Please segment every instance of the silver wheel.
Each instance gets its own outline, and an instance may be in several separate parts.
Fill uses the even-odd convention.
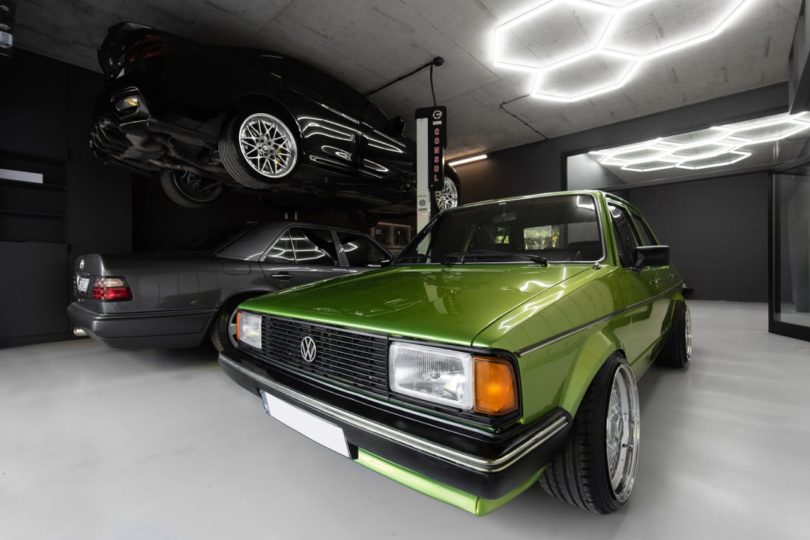
[[[446,176],[445,175],[442,189],[435,192],[435,199],[438,210],[441,211],[457,207],[459,199],[457,188],[453,180]]]
[[[692,334],[691,315],[689,307],[685,303],[684,308],[684,328],[685,350],[686,357],[687,361],[691,360],[692,352]]]
[[[238,134],[239,146],[243,157],[250,167],[261,175],[268,178],[282,178],[291,172],[297,162],[297,144],[291,131],[281,120],[267,113],[256,113],[250,115],[242,122]]]
[[[236,336],[237,336],[237,316],[238,308],[233,310],[229,317],[228,322],[227,333],[229,341],[232,347],[237,347],[238,343]]]
[[[636,473],[640,436],[640,414],[638,393],[634,375],[627,364],[621,364],[614,373],[606,420],[606,452],[608,472],[612,493],[619,502],[626,501],[632,490]]]

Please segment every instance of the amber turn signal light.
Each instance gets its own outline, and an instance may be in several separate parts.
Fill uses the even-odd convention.
[[[475,389],[474,412],[495,415],[502,415],[514,411],[518,408],[517,390],[515,376],[512,364],[504,359],[489,357],[475,356]]]
[[[236,342],[240,341],[241,327],[241,317],[242,313],[241,311],[237,311],[236,316]]]

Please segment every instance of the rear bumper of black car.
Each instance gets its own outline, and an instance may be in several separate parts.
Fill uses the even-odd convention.
[[[491,433],[459,425],[452,425],[413,411],[374,401],[297,375],[256,360],[239,350],[230,349],[219,355],[219,361],[226,374],[243,387],[256,394],[267,393],[298,408],[340,427],[344,432],[352,457],[358,460],[358,454],[370,453],[400,467],[467,494],[489,500],[499,499],[517,490],[540,471],[561,446],[570,428],[571,416],[562,409],[556,409],[529,426],[517,425],[502,433]]]
[[[182,348],[199,346],[205,337],[212,319],[216,312],[212,310],[157,311],[151,312],[106,314],[93,311],[84,307],[77,302],[73,302],[68,307],[67,312],[72,329],[81,329],[93,338],[111,347],[130,348]]]

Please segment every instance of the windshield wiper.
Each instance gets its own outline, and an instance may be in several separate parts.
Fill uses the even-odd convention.
[[[452,252],[445,255],[441,260],[441,264],[448,266],[455,264],[463,264],[466,262],[473,262],[490,259],[515,259],[515,258],[528,260],[544,266],[548,266],[548,262],[546,258],[536,255],[524,253],[498,251],[493,250],[478,249],[464,252]]]

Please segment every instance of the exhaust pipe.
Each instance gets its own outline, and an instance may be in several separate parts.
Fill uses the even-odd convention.
[[[87,332],[83,329],[78,327],[73,329],[73,332],[74,336],[79,337],[86,337],[88,336]]]

